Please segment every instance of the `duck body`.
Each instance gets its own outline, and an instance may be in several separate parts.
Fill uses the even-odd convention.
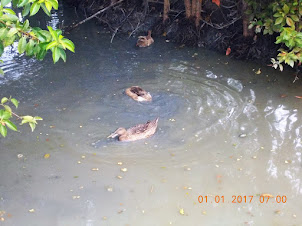
[[[139,124],[126,130],[125,128],[118,128],[115,132],[108,136],[108,138],[114,138],[118,136],[119,141],[134,141],[147,138],[153,135],[156,131],[159,118],[157,116],[157,118],[151,121],[147,121],[147,123],[143,124]]]
[[[126,89],[125,92],[128,96],[135,100],[139,102],[148,101],[152,101],[152,97],[150,93],[148,92],[147,92],[140,87],[138,86],[133,86],[131,87]]]
[[[136,46],[141,47],[147,47],[154,43],[154,40],[151,36],[151,29],[150,31],[149,29],[148,34],[147,36],[139,36],[137,42]]]

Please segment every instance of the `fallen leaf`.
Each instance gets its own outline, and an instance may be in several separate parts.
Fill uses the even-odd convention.
[[[260,68],[254,73],[258,75],[261,74],[261,69]]]
[[[35,212],[35,209],[30,209],[29,212],[31,213]]]
[[[231,52],[231,48],[229,46],[226,51],[226,55],[228,56]]]
[[[166,37],[167,33],[165,32],[161,35],[165,37]]]
[[[285,94],[281,94],[280,97],[283,98],[287,97],[287,95]]]
[[[179,211],[180,214],[183,215],[185,214],[184,209],[182,207]]]
[[[302,99],[302,96],[295,96],[296,98],[301,99]]]
[[[218,6],[220,6],[220,0],[212,0],[213,4],[214,3]]]
[[[44,157],[44,159],[48,159],[50,156],[50,154],[45,154]]]

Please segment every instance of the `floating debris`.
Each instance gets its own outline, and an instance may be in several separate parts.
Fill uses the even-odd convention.
[[[121,168],[122,173],[123,172],[127,172],[128,171],[127,168]]]
[[[17,157],[20,158],[18,159],[23,158],[23,154],[18,154]]]
[[[247,134],[243,133],[244,134],[241,134],[240,133],[239,138],[243,138],[247,137]]]
[[[254,73],[258,75],[261,74],[261,68],[260,68]]]
[[[109,192],[113,192],[113,188],[109,186],[108,188],[107,186],[107,191]]]
[[[123,177],[119,175],[117,176],[115,177],[119,179],[120,179],[124,178]]]
[[[124,164],[121,162],[116,163],[119,165],[120,165]]]
[[[44,159],[48,159],[50,157],[50,153],[49,155],[48,153],[44,155]]]
[[[30,213],[34,213],[35,211],[35,209],[30,209],[29,211]]]
[[[99,171],[99,168],[93,168],[90,170],[95,171]]]
[[[72,199],[79,199],[81,197],[79,196],[72,196]]]
[[[184,209],[182,207],[179,211],[180,214],[183,215],[185,214]]]
[[[118,214],[120,214],[126,211],[126,209],[125,209],[118,211]]]

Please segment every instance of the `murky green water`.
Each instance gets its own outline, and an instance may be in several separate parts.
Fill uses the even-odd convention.
[[[116,37],[110,45],[111,36],[92,23],[88,23],[68,36],[76,43],[76,55],[69,54],[67,63],[59,63],[53,66],[50,57],[41,63],[15,55],[13,49],[4,58],[7,69],[6,77],[0,80],[0,96],[11,95],[22,101],[17,113],[38,115],[44,118],[33,134],[28,128],[20,127],[21,134],[10,132],[8,138],[0,138],[0,210],[4,218],[3,225],[42,226],[54,225],[65,226],[76,225],[95,226],[104,225],[108,226],[127,225],[139,226],[186,225],[302,225],[301,113],[302,101],[294,97],[302,95],[301,80],[292,85],[291,72],[280,73],[268,67],[262,67],[260,76],[254,73],[262,66],[252,63],[241,62],[203,49],[181,48],[160,38],[155,38],[155,43],[150,48],[140,49],[135,47],[135,38]],[[150,120],[160,116],[157,134],[148,139],[130,143],[124,143],[105,138],[119,126],[128,127]],[[154,95],[152,103],[137,103],[124,94],[125,89],[133,85],[139,85]],[[274,197],[260,197],[259,194],[269,194]],[[45,154],[51,154],[48,159],[43,158]],[[126,168],[126,173],[120,170]]]

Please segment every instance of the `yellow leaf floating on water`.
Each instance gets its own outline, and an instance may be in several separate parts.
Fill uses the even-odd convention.
[[[183,215],[185,214],[184,209],[182,207],[179,211],[180,214]]]
[[[48,159],[50,157],[50,153],[49,155],[48,153],[44,155],[44,159]]]
[[[261,69],[260,68],[254,73],[258,75],[261,74]]]

